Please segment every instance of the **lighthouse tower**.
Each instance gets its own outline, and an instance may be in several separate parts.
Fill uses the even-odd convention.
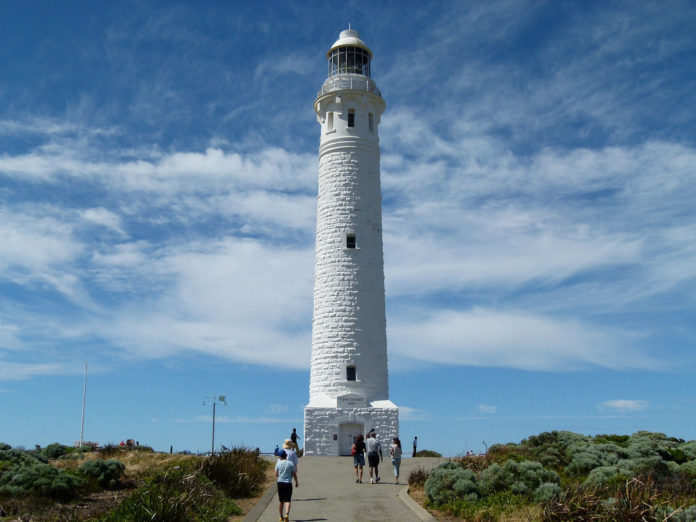
[[[356,436],[374,429],[385,450],[392,437],[398,436],[398,408],[388,399],[388,381],[380,178],[379,122],[386,103],[371,76],[372,53],[356,30],[343,30],[327,53],[329,74],[313,104],[321,127],[317,213],[314,301],[310,387],[310,400],[304,412],[305,450],[306,455],[348,455]]]

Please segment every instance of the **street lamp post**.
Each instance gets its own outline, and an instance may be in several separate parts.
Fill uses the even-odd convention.
[[[212,427],[212,435],[211,456],[215,455],[214,454],[215,442],[215,421],[216,405],[219,404],[226,405],[226,396],[222,395],[217,396],[212,396],[207,398],[208,400],[203,402],[203,405],[207,405],[212,404],[213,408]]]

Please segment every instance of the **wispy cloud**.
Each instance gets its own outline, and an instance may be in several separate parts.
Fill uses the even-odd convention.
[[[64,374],[65,369],[62,365],[54,363],[18,363],[4,360],[0,362],[0,380],[22,380],[37,376],[48,375]]]
[[[430,415],[425,411],[413,408],[406,406],[399,406],[399,417],[400,421],[426,421],[430,419]]]
[[[618,399],[614,400],[608,400],[601,403],[599,408],[613,410],[619,412],[634,412],[648,409],[649,405],[648,401],[642,400],[633,400]]]
[[[479,404],[478,406],[478,410],[483,413],[491,414],[491,415],[496,413],[497,411],[497,407],[492,405],[483,404]]]

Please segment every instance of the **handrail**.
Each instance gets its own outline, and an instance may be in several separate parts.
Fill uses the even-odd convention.
[[[372,79],[361,75],[337,75],[326,80],[318,92],[318,97],[333,91],[342,90],[356,90],[369,92],[381,97],[381,93]]]

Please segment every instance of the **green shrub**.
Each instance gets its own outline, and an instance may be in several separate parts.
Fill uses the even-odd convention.
[[[684,463],[679,466],[679,471],[684,474],[691,478],[696,479],[696,461],[689,461]]]
[[[449,461],[431,470],[425,484],[425,492],[428,500],[436,506],[440,506],[451,503],[458,499],[466,498],[466,500],[472,500],[478,497],[478,488],[476,484],[476,476],[472,471],[463,469],[453,462]]]
[[[668,505],[664,505],[658,507],[655,511],[656,520],[667,520],[670,522],[693,522],[696,518],[696,505],[682,508],[675,509]]]
[[[192,472],[179,468],[156,476],[148,481],[127,498],[116,508],[103,518],[103,522],[110,522],[156,520],[171,522],[204,521],[223,521],[234,515],[243,513],[237,505],[214,486],[212,482],[199,471]]]
[[[439,453],[435,451],[431,450],[421,450],[416,453],[418,454],[413,456],[422,457],[437,457],[439,458],[443,456]]]
[[[590,443],[581,447],[577,447],[568,465],[565,470],[568,475],[575,476],[580,476],[588,474],[593,469],[599,467],[616,465],[622,459],[627,458],[629,454],[627,450],[613,444],[596,444]]]
[[[690,441],[688,442],[682,443],[677,446],[677,449],[681,451],[685,456],[687,460],[696,460],[696,441]]]
[[[110,460],[95,460],[89,461],[82,465],[79,471],[84,475],[96,481],[102,488],[109,489],[117,489],[120,485],[120,480],[123,476],[125,471],[125,465],[117,460],[108,459]]]
[[[551,482],[544,482],[537,487],[534,491],[533,497],[535,501],[540,502],[548,502],[554,499],[560,498],[562,494],[562,490],[559,484]]]
[[[529,495],[544,482],[560,484],[560,478],[556,472],[545,469],[540,463],[531,461],[516,462],[509,459],[503,466],[493,464],[483,471],[480,476],[480,488],[482,493],[487,494],[508,489],[517,494]]]
[[[0,495],[19,496],[39,495],[60,500],[69,500],[77,497],[84,482],[81,478],[30,457],[26,455],[26,459],[20,460],[5,468],[0,475]],[[13,452],[18,450],[9,450]]]
[[[594,469],[590,472],[583,484],[588,487],[598,487],[623,482],[633,477],[633,473],[631,469],[623,468],[616,466],[602,466]]]
[[[56,442],[51,444],[50,444],[41,450],[41,454],[47,459],[56,459],[63,455],[67,453],[69,448]]]
[[[202,464],[201,471],[230,497],[236,498],[253,496],[263,485],[265,478],[265,469],[269,464],[262,459],[256,451],[248,448],[235,448],[206,458]]]

